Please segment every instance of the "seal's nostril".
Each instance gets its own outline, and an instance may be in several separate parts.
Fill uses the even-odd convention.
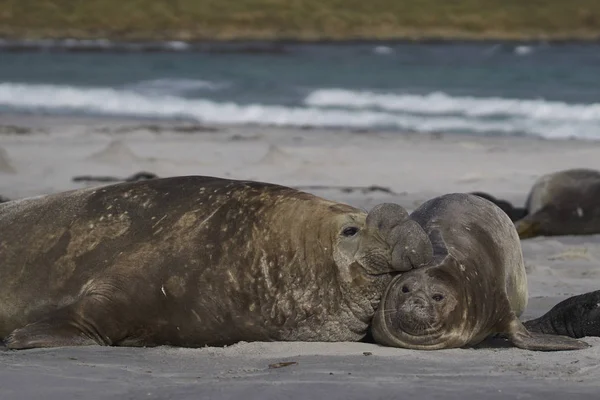
[[[419,297],[414,297],[410,299],[410,304],[415,307],[422,307],[426,306],[426,301]]]

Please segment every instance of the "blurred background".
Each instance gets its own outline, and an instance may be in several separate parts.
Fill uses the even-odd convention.
[[[600,0],[372,0],[367,2],[354,0],[127,0],[0,0],[0,113],[25,113],[183,120],[209,124],[237,124],[457,133],[484,135],[532,135],[550,138],[600,138]]]

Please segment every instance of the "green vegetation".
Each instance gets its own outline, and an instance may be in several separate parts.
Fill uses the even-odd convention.
[[[207,40],[230,39],[289,39],[312,40],[335,39],[410,39],[439,38],[466,39],[600,39],[600,0],[0,0],[0,36],[14,38],[81,38]]]

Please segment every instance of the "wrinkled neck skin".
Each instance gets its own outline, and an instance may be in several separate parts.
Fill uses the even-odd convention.
[[[336,265],[333,254],[338,229],[331,215],[331,207],[334,203],[293,199],[283,199],[272,207],[253,227],[244,259],[253,259],[250,269],[242,266],[237,269],[237,285],[242,292],[248,293],[249,308],[245,308],[246,304],[232,304],[228,309],[238,309],[241,317],[233,323],[241,323],[239,329],[253,329],[248,321],[248,311],[255,316],[250,321],[260,320],[268,338],[272,340],[303,341],[356,341],[364,337],[386,284],[392,279],[390,275],[369,275],[359,263],[355,262],[346,267]],[[348,207],[340,212],[355,213],[358,221],[364,226],[365,214],[358,210]],[[235,300],[237,292],[235,284],[225,286],[228,298]]]
[[[437,321],[429,328],[418,334],[412,334],[401,329],[397,330],[393,329],[389,313],[393,304],[385,304],[390,297],[390,290],[400,290],[400,285],[396,286],[393,281],[388,287],[382,298],[382,307],[378,310],[374,319],[374,334],[376,341],[384,345],[420,350],[432,350],[473,346],[485,339],[494,327],[503,324],[497,320],[496,316],[505,314],[502,310],[505,305],[490,300],[486,297],[492,296],[499,298],[496,294],[501,288],[495,287],[497,283],[477,276],[475,267],[460,262],[452,255],[438,256],[436,264],[406,273],[393,280],[400,280],[408,274],[426,274],[432,282],[438,281],[446,287],[451,289],[457,301],[456,306],[441,320]]]

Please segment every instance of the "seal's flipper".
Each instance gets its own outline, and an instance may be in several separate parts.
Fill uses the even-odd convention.
[[[507,333],[511,342],[517,347],[523,349],[537,351],[550,351],[573,350],[577,350],[591,347],[586,343],[579,340],[564,336],[536,333],[529,332],[516,317],[510,324],[510,327]]]
[[[531,332],[562,335],[577,338],[588,336],[600,336],[600,290],[591,292],[571,297],[555,305],[552,309],[542,316],[536,319],[524,322],[524,326]]]
[[[112,301],[107,300],[107,296],[88,295],[73,303],[48,314],[42,319],[15,330],[5,338],[5,344],[10,349],[22,349],[44,347],[79,346],[90,345],[111,345],[123,339],[126,335],[118,321],[118,304],[113,301],[116,295],[114,292]]]
[[[69,321],[63,320],[59,320],[53,321],[48,319],[43,321],[33,323],[21,328],[14,330],[5,340],[8,349],[24,349],[48,347],[77,346],[89,345],[100,344],[87,336],[79,329],[75,326],[71,325]]]
[[[524,335],[519,333],[515,335],[510,335],[511,342],[517,347],[523,349],[537,351],[553,351],[576,350],[584,349],[590,347],[590,345],[582,341],[564,336],[535,333],[531,333]]]

